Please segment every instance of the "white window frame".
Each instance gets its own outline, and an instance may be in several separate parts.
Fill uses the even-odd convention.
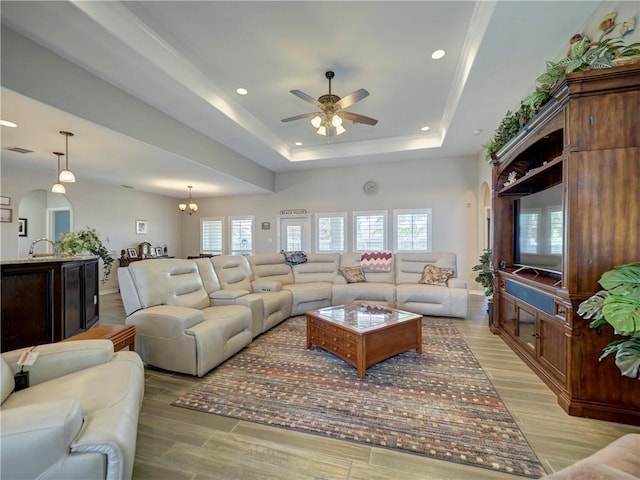
[[[396,253],[400,252],[404,252],[408,253],[413,252],[422,252],[426,251],[428,252],[432,251],[432,209],[428,208],[423,208],[419,209],[398,209],[393,211],[394,219],[393,239],[394,238],[393,248]],[[404,215],[421,216],[426,216],[426,250],[421,248],[419,249],[401,249],[399,236],[400,232],[399,221],[399,217]]]
[[[378,210],[374,211],[353,211],[353,252],[356,253],[373,250],[387,250],[388,240],[388,212],[385,210]],[[358,249],[358,219],[361,217],[371,217],[374,216],[382,216],[383,220],[383,228],[382,241],[383,245],[379,247],[373,247],[362,249]]]
[[[345,252],[348,244],[347,212],[329,212],[327,213],[319,213],[315,214],[315,251],[319,253],[341,253]],[[343,231],[342,245],[340,249],[321,249],[321,241],[320,236],[321,232],[320,225],[320,221],[325,218],[341,218]]]
[[[200,253],[209,254],[220,255],[225,252],[225,226],[224,217],[202,217],[200,220]],[[219,251],[218,250],[206,249],[204,247],[203,226],[205,222],[220,222],[221,234],[220,243],[221,247]]]
[[[229,253],[233,255],[250,255],[254,254],[255,248],[255,242],[256,238],[255,233],[255,216],[230,216],[228,222],[229,227],[228,230],[228,245]],[[233,240],[234,228],[234,222],[239,221],[246,221],[246,220],[250,221],[251,225],[251,248],[244,250],[242,249],[234,250]]]

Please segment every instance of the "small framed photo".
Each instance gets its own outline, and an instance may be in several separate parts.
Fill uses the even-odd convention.
[[[27,235],[27,228],[28,222],[26,218],[19,218],[18,221],[18,236],[22,237],[26,237]]]
[[[155,247],[155,252],[157,257],[162,257],[164,255],[162,247]]]
[[[0,196],[0,205],[7,206],[11,205],[11,197],[4,196]]]
[[[12,222],[12,209],[6,208],[0,208],[0,222]],[[4,197],[7,198],[9,197]]]
[[[271,225],[269,224],[271,223],[266,221],[261,223],[262,230],[270,230]]]
[[[128,248],[127,251],[128,257],[131,258],[138,258],[138,252],[136,248]]]
[[[148,232],[148,224],[146,220],[136,220],[136,234],[147,234]]]

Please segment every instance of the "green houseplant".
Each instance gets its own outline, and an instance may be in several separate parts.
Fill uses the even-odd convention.
[[[60,234],[60,241],[56,244],[56,248],[63,254],[76,255],[86,252],[88,252],[101,258],[104,265],[102,283],[107,281],[112,269],[113,258],[103,243],[98,232],[93,228],[87,227],[86,229],[69,232],[64,234]]]
[[[546,61],[546,71],[536,79],[536,89],[521,101],[518,109],[514,112],[508,111],[500,124],[491,140],[482,145],[487,155],[493,158],[498,151],[505,145],[536,115],[551,96],[551,89],[568,73],[597,69],[610,68],[623,60],[640,54],[640,43],[625,44],[624,37],[635,29],[635,18],[629,18],[620,24],[616,24],[616,13],[609,13],[603,17],[598,27],[601,33],[598,41],[591,41],[588,37],[581,34],[576,34],[571,37],[566,57],[556,62]],[[620,27],[617,36],[609,36],[618,25]]]
[[[493,282],[494,274],[492,264],[492,253],[491,249],[485,249],[479,259],[479,263],[472,268],[472,271],[478,272],[475,281],[483,286],[485,295],[488,299],[488,307],[489,325],[492,325],[493,301]]]
[[[604,289],[598,292],[579,305],[578,312],[584,319],[591,320],[590,327],[597,328],[607,323],[613,327],[615,333],[624,337],[608,344],[599,358],[601,360],[611,354],[615,353],[615,362],[623,376],[640,379],[640,262],[617,266],[613,269],[602,274],[599,283]]]

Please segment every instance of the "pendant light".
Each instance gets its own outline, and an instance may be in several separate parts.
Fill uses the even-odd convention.
[[[186,199],[184,203],[180,203],[179,205],[179,209],[181,212],[185,212],[191,215],[197,211],[198,209],[198,205],[193,201],[191,193],[192,186],[188,186],[189,192],[188,198]]]
[[[69,170],[68,165],[68,140],[69,136],[73,136],[74,134],[70,132],[64,131],[60,131],[59,134],[65,135],[66,145],[66,165],[65,169],[60,172],[58,178],[59,182],[70,183],[76,183],[76,178],[72,171]]]
[[[66,191],[65,186],[60,183],[59,184],[60,170],[60,156],[64,155],[64,153],[58,152],[53,152],[53,154],[57,156],[57,173],[56,182],[51,188],[51,192],[54,193],[59,193],[63,194],[67,192]]]

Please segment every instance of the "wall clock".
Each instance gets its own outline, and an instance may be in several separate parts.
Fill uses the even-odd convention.
[[[372,181],[368,181],[363,184],[363,189],[364,193],[368,194],[372,194],[376,193],[378,188],[378,184],[376,182]]]
[[[369,182],[364,182],[364,185],[362,185],[362,190],[364,193],[368,193],[370,195],[376,193],[378,190],[378,184],[375,182],[371,180],[367,181]]]

